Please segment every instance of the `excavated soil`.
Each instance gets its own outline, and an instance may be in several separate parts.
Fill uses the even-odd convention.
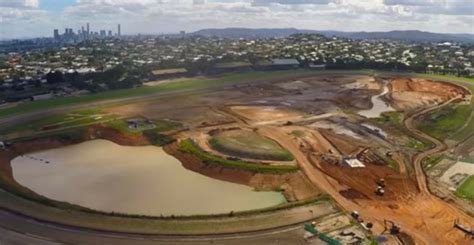
[[[387,166],[380,166],[367,163],[365,168],[353,168],[326,163],[318,159],[312,159],[312,160],[321,162],[322,171],[327,175],[335,179],[343,185],[350,186],[352,190],[362,194],[354,198],[369,197],[372,199],[383,200],[395,200],[400,194],[400,187],[404,187],[404,194],[417,193],[417,188],[415,180],[404,177]],[[385,179],[386,186],[384,196],[376,196],[375,192],[377,185],[377,181],[382,178]]]
[[[391,88],[390,98],[391,98],[393,107],[399,110],[405,111],[406,110],[410,110],[420,106],[430,105],[447,101],[458,96],[465,98],[470,92],[461,87],[453,85],[449,83],[431,81],[431,80],[411,78],[399,78],[397,79],[393,79],[390,84]]]

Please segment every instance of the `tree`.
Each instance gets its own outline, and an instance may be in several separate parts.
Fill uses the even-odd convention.
[[[46,75],[46,79],[48,83],[52,84],[63,83],[65,82],[64,76],[63,76],[62,72],[58,71],[54,71],[56,72],[51,72]]]

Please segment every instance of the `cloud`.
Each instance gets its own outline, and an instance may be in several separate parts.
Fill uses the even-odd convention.
[[[255,6],[265,6],[278,4],[279,5],[315,5],[313,4],[319,5],[324,4],[328,4],[332,1],[330,0],[253,0],[252,5]]]
[[[25,33],[24,35],[50,35],[52,29],[69,27],[77,29],[88,21],[96,32],[99,29],[114,29],[117,23],[122,23],[123,33],[152,33],[175,32],[182,30],[191,31],[203,28],[243,27],[257,28],[261,27],[274,28],[291,27],[322,30],[327,29],[350,31],[384,31],[396,29],[417,29],[438,32],[473,32],[472,25],[474,21],[472,0],[79,0],[60,11],[48,11],[41,8],[40,0],[0,0],[0,35],[5,35]]]
[[[37,8],[39,5],[39,0],[0,0],[0,8]]]
[[[474,15],[474,4],[473,0],[384,0],[384,4],[390,6],[405,6],[415,13],[425,14],[442,15]]]

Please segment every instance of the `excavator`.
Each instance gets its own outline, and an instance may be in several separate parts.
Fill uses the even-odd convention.
[[[453,227],[465,233],[465,237],[467,238],[474,239],[474,230],[471,228],[469,228],[461,224],[460,224],[458,219],[457,218],[454,222],[454,223]]]

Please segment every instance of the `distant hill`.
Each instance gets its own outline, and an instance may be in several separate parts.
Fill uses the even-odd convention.
[[[197,31],[192,34],[204,36],[213,36],[217,37],[237,39],[238,38],[265,38],[284,37],[299,33],[306,32],[304,30],[300,30],[293,28],[271,29],[264,29],[266,28],[259,29],[237,28],[226,28],[224,29],[204,29]]]
[[[300,33],[321,34],[330,37],[334,36],[355,39],[382,39],[399,40],[421,42],[445,42],[443,41],[470,43],[474,43],[474,34],[445,34],[419,31],[415,30],[392,31],[386,32],[352,32],[330,31],[305,30],[293,28],[274,28],[276,29],[268,28],[254,29],[246,28],[226,28],[222,29],[204,29],[197,31],[191,34],[206,36],[212,36],[235,39],[240,38],[264,38],[285,37],[291,35]]]

